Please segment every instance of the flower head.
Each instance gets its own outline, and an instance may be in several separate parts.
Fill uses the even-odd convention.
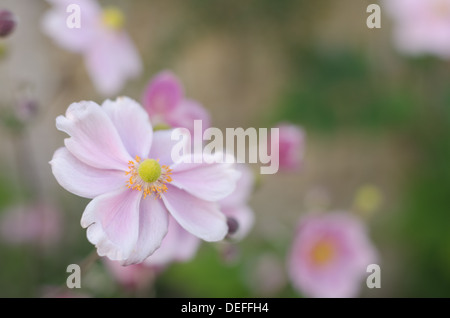
[[[145,91],[143,98],[143,104],[151,118],[152,122],[155,127],[162,126],[166,126],[174,128],[183,127],[193,132],[194,126],[194,120],[202,120],[202,127],[205,129],[210,126],[210,117],[207,111],[197,102],[193,100],[185,98],[183,86],[178,78],[171,71],[163,71],[152,78]]]
[[[392,17],[394,25],[394,43],[400,52],[407,54],[414,55],[431,54],[446,59],[450,58],[450,37],[448,36],[450,32],[450,0],[384,0],[383,5]]]
[[[138,76],[142,69],[142,62],[134,45],[123,27],[124,23],[124,15],[117,7],[107,7],[103,9],[95,0],[46,0],[53,6],[43,17],[43,31],[61,47],[72,52],[79,53],[83,55],[88,72],[95,86],[100,93],[106,96],[116,94],[123,86],[127,80]],[[67,10],[71,8],[79,8],[80,20],[78,25],[69,25],[69,14]]]
[[[293,171],[297,170],[301,167],[302,163],[305,144],[305,134],[303,130],[298,126],[286,123],[282,123],[276,126],[279,130],[279,166],[281,170],[288,171]]]
[[[51,162],[52,170],[59,184],[67,190],[80,196],[93,199],[86,207],[81,220],[81,225],[86,228],[89,241],[96,245],[98,254],[119,261],[126,265],[141,262],[153,253],[160,245],[167,232],[169,225],[169,214],[186,231],[206,241],[217,241],[223,239],[228,231],[225,215],[220,211],[217,201],[232,193],[240,173],[234,169],[233,164],[223,163],[215,163],[215,159],[207,158],[199,163],[189,163],[183,158],[176,162],[172,161],[171,152],[175,141],[171,140],[171,130],[153,132],[148,115],[138,103],[124,96],[115,101],[107,100],[100,106],[93,102],[86,101],[70,105],[65,116],[59,116],[56,121],[57,128],[71,136],[65,140],[65,146],[56,151]]]
[[[377,258],[375,249],[369,240],[364,225],[357,219],[351,215],[343,212],[336,212],[328,214],[304,217],[301,221],[294,240],[289,257],[289,273],[295,287],[307,296],[316,297],[356,297],[361,283],[366,274],[367,266],[375,262]]]
[[[17,21],[13,13],[8,10],[0,10],[0,37],[6,37],[11,34],[14,30],[17,24]]]

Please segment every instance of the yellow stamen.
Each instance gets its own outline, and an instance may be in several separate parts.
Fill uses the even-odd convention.
[[[168,165],[159,165],[159,160],[151,159],[147,159],[141,162],[141,158],[136,155],[135,161],[130,161],[128,166],[129,170],[125,172],[125,175],[131,175],[127,182],[127,187],[133,190],[142,191],[145,198],[154,194],[155,198],[161,198],[161,194],[167,191],[166,183],[172,182],[172,178],[170,176],[172,171]]]

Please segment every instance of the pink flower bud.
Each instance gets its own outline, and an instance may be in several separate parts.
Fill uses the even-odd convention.
[[[17,23],[17,21],[15,17],[10,11],[6,10],[0,10],[0,37],[5,37],[11,34],[15,28]]]

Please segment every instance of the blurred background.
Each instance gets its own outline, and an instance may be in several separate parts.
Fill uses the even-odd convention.
[[[378,195],[376,206],[362,216],[367,220],[370,238],[380,254],[381,289],[368,289],[362,281],[360,297],[449,297],[450,290],[450,62],[429,56],[411,58],[400,54],[392,44],[391,18],[382,10],[382,29],[368,29],[366,7],[377,1],[331,0],[310,1],[306,0],[180,0],[174,1],[152,0],[101,0],[100,5],[116,5],[125,13],[126,29],[142,57],[145,71],[137,78],[129,81],[119,94],[139,100],[151,76],[168,68],[179,76],[185,87],[186,95],[202,103],[211,113],[213,126],[223,129],[230,127],[270,127],[285,121],[302,126],[307,135],[304,161],[299,172],[263,176],[249,203],[255,212],[255,223],[249,235],[238,243],[203,243],[194,259],[185,263],[174,263],[153,278],[151,286],[139,294],[121,287],[100,261],[94,262],[82,279],[82,288],[73,292],[90,297],[130,296],[183,297],[300,297],[288,278],[286,261],[299,217],[314,209],[354,211],[360,190],[370,186]],[[88,76],[81,56],[62,49],[41,32],[41,17],[50,7],[46,1],[26,0],[0,0],[0,8],[12,11],[20,21],[10,37],[0,39],[0,103],[3,125],[0,129],[0,217],[16,209],[41,209],[50,215],[39,240],[14,239],[14,226],[2,224],[8,234],[0,237],[0,297],[41,297],[66,290],[67,265],[82,262],[94,249],[80,225],[81,215],[88,201],[67,192],[58,185],[48,164],[55,150],[63,145],[64,134],[56,130],[55,117],[64,113],[71,102],[91,100],[101,103],[105,98],[97,93]],[[31,234],[34,224],[22,225]]]

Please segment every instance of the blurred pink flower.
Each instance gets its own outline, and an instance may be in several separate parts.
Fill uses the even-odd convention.
[[[161,125],[176,128],[181,127],[186,128],[192,133],[194,129],[194,120],[202,120],[202,126],[203,130],[207,129],[211,124],[210,115],[202,105],[193,100],[185,98],[183,86],[177,77],[171,71],[163,71],[153,77],[146,89],[143,96],[143,104],[151,118],[153,125],[156,126]]]
[[[289,257],[289,271],[290,277],[295,287],[306,296],[315,297],[357,297],[363,278],[367,275],[366,270],[368,265],[377,261],[377,252],[368,238],[364,224],[352,215],[342,212],[334,212],[329,214],[305,216],[301,221],[297,231]]]
[[[293,171],[297,170],[301,167],[303,158],[305,143],[305,135],[303,130],[298,126],[286,123],[281,123],[275,127],[279,129],[279,166],[280,170],[289,171]]]
[[[238,181],[235,189],[232,194],[219,201],[221,211],[227,216],[229,229],[228,237],[239,240],[245,237],[251,229],[254,223],[254,211],[248,206],[248,202],[253,190],[254,182],[254,178],[253,173],[247,165],[243,164],[237,164],[236,167],[241,172],[241,176]]]
[[[57,128],[71,136],[65,140],[65,147],[58,149],[50,162],[53,173],[60,185],[70,192],[80,196],[93,199],[86,208],[81,219],[81,225],[87,229],[87,236],[90,242],[96,245],[98,254],[121,262],[125,265],[142,262],[158,248],[167,232],[170,215],[188,232],[206,241],[215,241],[222,240],[228,232],[225,215],[220,211],[217,202],[234,191],[239,174],[234,168],[234,164],[214,163],[214,158],[202,158],[202,163],[185,163],[186,158],[182,157],[179,162],[173,162],[171,156],[172,147],[176,142],[171,139],[171,130],[153,131],[148,115],[138,103],[125,96],[114,101],[107,100],[100,106],[92,101],[71,104],[64,116],[59,116],[56,121]]]
[[[30,205],[17,206],[3,212],[0,221],[0,228],[1,234],[4,240],[12,244],[36,244],[42,246],[51,246],[58,242],[61,236],[62,222],[60,211],[50,205],[41,203]]]
[[[149,286],[154,280],[156,273],[154,269],[143,264],[143,263],[126,266],[121,265],[119,262],[111,260],[107,258],[103,258],[103,262],[108,270],[117,282],[127,290],[142,290]]]
[[[398,50],[406,54],[414,55],[431,54],[446,59],[450,58],[450,0],[386,0],[381,3],[391,16],[394,24],[394,42]]]
[[[79,53],[83,55],[88,72],[96,88],[102,95],[109,96],[118,93],[128,79],[136,78],[142,71],[142,62],[136,49],[128,34],[123,30],[124,17],[120,10],[114,7],[107,7],[103,10],[96,0],[46,0],[53,6],[43,17],[43,31],[60,46],[69,51]],[[74,5],[78,5],[80,9],[80,27],[69,27],[70,13],[67,8]]]

